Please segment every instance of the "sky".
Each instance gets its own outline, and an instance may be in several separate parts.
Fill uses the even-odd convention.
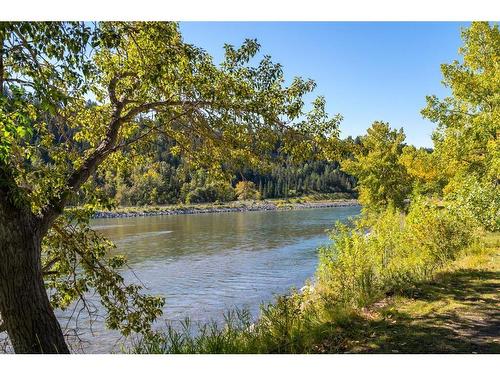
[[[374,121],[386,121],[394,128],[403,128],[407,136],[406,142],[417,146],[432,147],[431,134],[435,125],[421,116],[420,111],[425,105],[425,95],[447,96],[449,92],[441,83],[440,65],[459,59],[458,50],[461,45],[460,29],[469,23],[441,22],[233,22],[180,22],[180,28],[185,41],[203,48],[214,57],[215,63],[223,59],[223,45],[227,43],[238,46],[247,38],[256,38],[261,46],[260,56],[271,55],[274,61],[283,64],[285,76],[288,81],[297,76],[314,79],[317,84],[315,95],[307,97],[311,101],[316,94],[325,96],[329,114],[340,113],[344,118],[341,127],[341,137],[363,135]]]

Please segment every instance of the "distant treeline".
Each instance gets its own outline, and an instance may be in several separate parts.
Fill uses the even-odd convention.
[[[243,176],[247,180],[254,182],[262,198],[283,198],[292,197],[315,193],[332,193],[339,192],[352,193],[355,186],[355,179],[340,170],[339,163],[335,162],[319,161],[311,161],[300,166],[288,167],[277,167],[267,174],[261,174],[255,171],[249,170],[243,172]]]
[[[125,206],[136,205],[218,202],[224,202],[240,199],[255,198],[253,199],[288,198],[319,193],[344,193],[353,194],[356,182],[353,177],[341,171],[338,162],[316,161],[306,162],[300,165],[277,165],[271,170],[264,173],[248,168],[241,170],[234,174],[232,179],[222,180],[212,178],[204,169],[193,169],[181,157],[172,155],[168,144],[161,142],[156,145],[152,158],[148,162],[134,165],[122,165],[102,173],[97,180],[97,187],[101,188],[106,196],[115,200],[117,204]]]

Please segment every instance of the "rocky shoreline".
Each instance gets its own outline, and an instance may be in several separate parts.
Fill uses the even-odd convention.
[[[264,202],[262,203],[256,202],[249,204],[242,204],[238,206],[225,206],[219,207],[215,206],[207,207],[198,207],[194,206],[182,208],[161,209],[161,207],[157,207],[150,209],[145,209],[137,208],[137,210],[132,209],[125,211],[97,211],[92,218],[119,218],[149,216],[176,215],[213,213],[236,212],[259,211],[288,210],[322,208],[357,206],[360,204],[356,199],[347,199],[345,200],[339,200],[323,202],[290,203],[281,204],[277,204],[270,202]]]

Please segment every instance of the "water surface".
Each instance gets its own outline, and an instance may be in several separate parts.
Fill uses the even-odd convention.
[[[338,220],[344,220],[359,213],[360,207],[336,207],[330,208],[282,211],[244,212],[106,219],[93,220],[92,225],[117,245],[117,251],[126,255],[133,271],[146,286],[149,293],[162,295],[166,297],[163,319],[180,320],[188,316],[194,321],[207,321],[213,319],[220,319],[226,310],[234,307],[247,308],[256,316],[260,303],[271,301],[274,295],[287,292],[292,287],[300,288],[308,278],[313,277],[317,262],[317,248],[328,243],[327,231]],[[94,326],[95,336],[88,336],[89,344],[85,347],[85,352],[110,352],[119,336],[114,332],[105,330],[98,321]],[[135,281],[132,272],[125,270],[124,274],[127,281]]]

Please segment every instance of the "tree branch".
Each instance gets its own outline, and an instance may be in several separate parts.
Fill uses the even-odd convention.
[[[45,276],[51,276],[58,275],[62,274],[58,271],[46,271],[42,272],[42,275]]]
[[[123,116],[121,115],[124,105],[124,100],[119,100],[116,96],[116,85],[121,77],[135,75],[131,73],[124,73],[113,78],[108,87],[110,98],[114,106],[114,111],[105,138],[94,151],[84,162],[81,167],[77,169],[68,177],[65,190],[58,196],[54,197],[42,212],[40,223],[42,232],[45,233],[50,227],[54,221],[63,211],[73,193],[77,192],[80,188],[96,170],[109,154],[116,151],[116,145],[120,128],[125,123],[133,120],[138,114],[166,107],[177,106],[187,106],[194,107],[202,105],[210,105],[212,102],[204,101],[178,101],[172,100],[151,102],[142,104],[131,109]]]
[[[207,106],[213,104],[212,102],[208,101],[193,101],[171,100],[164,101],[159,101],[147,103],[137,106],[129,110],[123,117],[124,121],[129,121],[139,114],[148,112],[152,110],[158,110],[163,107],[184,106],[196,107],[199,106]]]
[[[108,92],[111,102],[113,105],[117,105],[121,103],[123,104],[126,100],[126,98],[122,98],[118,99],[116,96],[116,87],[120,79],[122,79],[128,77],[137,77],[136,73],[130,72],[124,72],[126,73],[119,74],[113,77],[110,82],[108,86]]]
[[[58,257],[56,257],[54,258],[45,264],[42,268],[42,272],[44,273],[49,272],[52,267],[53,267],[55,263],[56,263],[61,259]]]
[[[6,82],[15,82],[20,84],[25,85],[32,87],[34,87],[34,83],[29,81],[24,80],[16,78],[4,78],[3,81]]]
[[[42,233],[45,233],[50,227],[56,218],[62,213],[64,208],[67,204],[72,194],[77,191],[88,179],[95,171],[116,144],[119,130],[124,121],[120,116],[122,108],[122,104],[117,104],[108,128],[108,131],[105,138],[88,158],[84,162],[81,167],[75,170],[69,177],[66,184],[66,190],[61,193],[60,196],[54,197],[46,208],[42,210],[41,225]]]
[[[141,134],[121,144],[117,145],[113,148],[112,152],[122,149],[135,143],[146,137],[152,133],[159,130],[160,126],[148,126],[146,123],[145,128],[146,126],[147,130]],[[168,123],[171,123],[185,116],[189,113],[188,109],[187,111],[182,112],[168,120]]]

